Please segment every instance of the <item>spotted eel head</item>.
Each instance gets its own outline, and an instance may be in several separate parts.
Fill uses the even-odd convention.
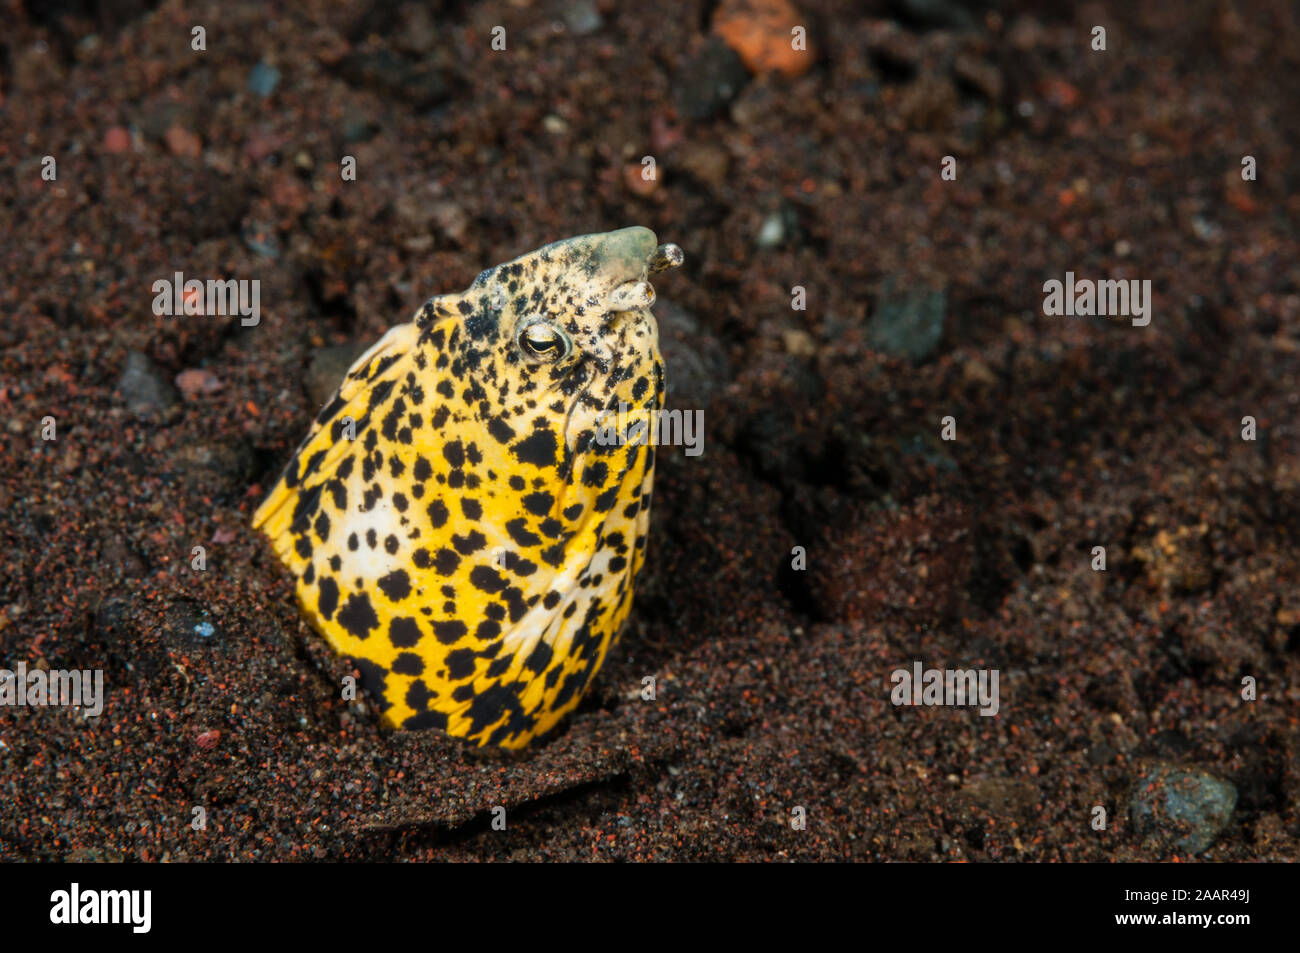
[[[602,413],[618,414],[621,403],[633,408],[657,408],[664,387],[656,321],[649,309],[656,297],[647,276],[681,263],[682,253],[676,245],[659,245],[653,232],[642,226],[562,240],[480,273],[465,293],[433,299],[434,320],[448,314],[460,315],[463,331],[450,346],[453,374],[473,379],[482,424],[526,432],[544,415],[555,434],[561,434],[569,454],[583,452]]]
[[[635,227],[560,241],[481,273],[464,293],[435,297],[409,322],[394,327],[353,365],[253,520],[298,579],[298,596],[307,616],[335,649],[353,659],[391,727],[441,728],[479,744],[522,747],[553,728],[579,701],[630,612],[636,575],[646,557],[656,447],[630,434],[661,402],[664,380],[647,276],[682,261],[677,246],[659,245],[652,231]]]

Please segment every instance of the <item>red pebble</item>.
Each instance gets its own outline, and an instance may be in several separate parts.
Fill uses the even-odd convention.
[[[120,126],[113,126],[106,131],[103,141],[103,148],[110,153],[122,153],[128,151],[131,146],[130,136],[127,130]]]

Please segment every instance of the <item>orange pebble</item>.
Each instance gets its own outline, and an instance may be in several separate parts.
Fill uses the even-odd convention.
[[[1239,211],[1246,214],[1255,214],[1258,210],[1258,205],[1249,195],[1239,190],[1233,189],[1227,191],[1227,199],[1230,204]]]
[[[789,77],[796,77],[809,69],[815,59],[811,43],[807,41],[807,26],[789,0],[723,0],[714,12],[712,28],[741,58],[750,71],[756,73],[776,70]],[[795,28],[799,28],[799,36],[795,36]],[[807,48],[796,49],[799,44]]]
[[[624,181],[629,190],[635,194],[644,197],[654,193],[657,189],[659,184],[657,176],[657,170],[652,173],[644,171],[644,167],[640,164],[632,163],[624,166],[623,173]]]

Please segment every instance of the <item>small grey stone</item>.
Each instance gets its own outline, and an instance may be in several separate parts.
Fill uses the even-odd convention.
[[[756,241],[757,247],[766,250],[778,247],[784,242],[786,235],[784,219],[780,212],[774,212],[765,219],[759,231]]]
[[[264,222],[250,221],[241,229],[241,236],[245,244],[250,250],[263,257],[274,260],[279,258],[281,254],[281,249],[274,225]]]
[[[280,78],[279,70],[261,60],[250,72],[247,83],[248,90],[264,98],[269,97],[278,85]]]
[[[933,354],[943,336],[946,307],[946,294],[941,291],[914,291],[902,294],[895,294],[893,278],[886,280],[868,329],[868,341],[873,348],[894,356],[907,358],[918,363]]]
[[[737,54],[719,37],[711,36],[697,53],[685,62],[674,78],[674,99],[679,113],[687,119],[706,120],[720,114],[745,87],[749,80],[750,74]]]
[[[576,35],[587,35],[595,32],[600,29],[603,24],[603,20],[594,3],[589,0],[572,0],[564,6],[562,17],[566,25],[570,31]]]
[[[127,355],[122,375],[117,384],[117,388],[123,396],[127,409],[136,416],[146,416],[163,412],[178,403],[178,394],[166,377],[147,356],[139,352],[131,352]]]
[[[1129,803],[1129,814],[1136,833],[1160,848],[1195,854],[1202,852],[1220,835],[1230,821],[1238,796],[1234,785],[1194,768],[1184,768],[1165,763],[1158,763],[1144,771],[1137,779]]]

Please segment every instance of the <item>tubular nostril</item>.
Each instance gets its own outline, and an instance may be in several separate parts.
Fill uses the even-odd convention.
[[[666,243],[658,246],[650,258],[647,266],[649,274],[655,274],[680,265],[684,262],[684,254],[678,245],[671,243]]]
[[[615,311],[627,311],[650,307],[654,303],[656,295],[653,288],[646,280],[636,282],[628,282],[618,286],[611,291],[607,303],[609,309]]]

